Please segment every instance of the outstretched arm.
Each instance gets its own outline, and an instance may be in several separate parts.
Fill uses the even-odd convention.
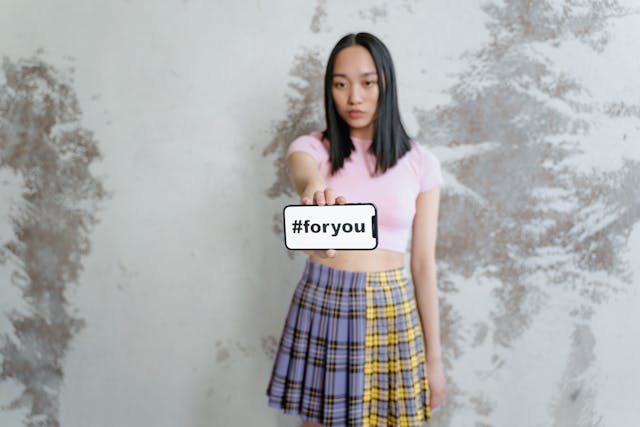
[[[288,172],[293,186],[300,198],[301,203],[305,205],[327,205],[342,204],[346,203],[346,199],[342,196],[337,196],[335,192],[331,189],[326,187],[326,184],[320,173],[315,159],[309,154],[305,152],[293,152],[288,157]],[[314,254],[318,256],[334,258],[337,252],[333,249],[324,251],[303,251],[308,254]]]

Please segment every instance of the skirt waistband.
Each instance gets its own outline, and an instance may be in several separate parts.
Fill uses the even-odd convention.
[[[303,276],[303,280],[309,280],[320,285],[340,286],[342,287],[351,285],[356,286],[374,285],[378,284],[390,287],[403,287],[407,285],[407,278],[405,274],[405,267],[400,267],[381,271],[369,272],[362,272],[337,269],[311,260],[307,257]]]

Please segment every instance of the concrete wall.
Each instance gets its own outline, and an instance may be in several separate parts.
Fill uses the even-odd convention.
[[[433,412],[433,426],[640,426],[635,390],[640,374],[634,362],[640,357],[640,264],[640,87],[640,18],[636,2],[608,1],[349,1],[78,1],[1,0],[0,5],[0,323],[0,426],[294,426],[298,421],[266,407],[265,389],[283,319],[304,258],[284,250],[279,226],[280,207],[294,200],[282,168],[286,146],[295,136],[322,127],[321,78],[330,47],[346,32],[367,30],[386,41],[395,59],[403,118],[410,132],[439,156],[445,173],[438,250],[443,337],[449,383],[447,404]]]

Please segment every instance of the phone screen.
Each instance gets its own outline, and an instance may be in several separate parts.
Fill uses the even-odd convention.
[[[375,205],[371,203],[354,203],[350,204],[325,206],[309,205],[288,205],[283,209],[285,246],[289,249],[350,249],[371,250],[376,248],[378,243],[377,230],[377,211]]]

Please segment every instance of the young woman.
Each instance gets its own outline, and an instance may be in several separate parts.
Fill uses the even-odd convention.
[[[325,74],[325,97],[326,131],[300,137],[291,144],[288,153],[288,173],[302,204],[330,205],[351,202],[373,202],[378,212],[378,247],[371,251],[306,251],[309,255],[303,275],[295,290],[282,334],[267,391],[269,405],[300,416],[305,426],[420,426],[430,418],[430,410],[442,403],[446,390],[440,345],[435,253],[441,174],[438,160],[426,149],[409,138],[401,123],[397,101],[395,75],[391,57],[385,45],[372,34],[358,33],[344,36],[331,51]],[[412,288],[404,273],[404,257],[410,236]]]

